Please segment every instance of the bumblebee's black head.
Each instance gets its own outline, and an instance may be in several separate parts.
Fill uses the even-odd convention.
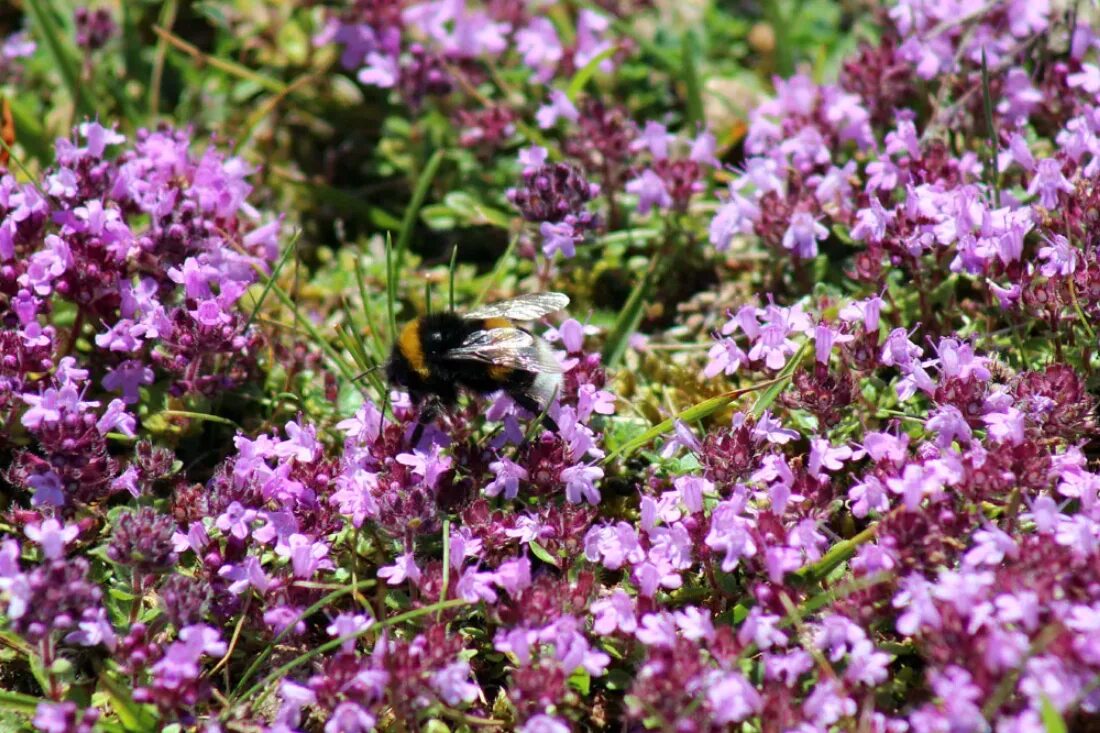
[[[392,385],[414,389],[431,379],[433,369],[448,351],[458,346],[468,334],[472,326],[459,316],[449,313],[440,313],[410,321],[403,327],[393,348],[387,367],[387,377]]]

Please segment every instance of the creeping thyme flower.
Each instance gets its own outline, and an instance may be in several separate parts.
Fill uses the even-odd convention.
[[[94,10],[82,6],[75,10],[73,18],[76,29],[76,44],[87,51],[95,51],[105,46],[117,30],[116,26],[108,10],[102,7]]]
[[[7,616],[14,631],[33,644],[67,632],[77,644],[92,645],[102,642],[113,646],[114,637],[109,625],[104,626],[101,603],[102,595],[100,588],[88,579],[89,564],[86,559],[77,557],[69,560],[52,560],[17,577],[8,590],[9,598]]]
[[[143,573],[162,571],[174,565],[178,558],[173,548],[173,535],[177,530],[176,522],[169,516],[160,514],[150,507],[144,507],[135,512],[121,514],[116,521],[106,554],[115,562]]]
[[[522,187],[509,190],[508,197],[527,221],[540,222],[540,231],[543,237],[543,250],[547,257],[560,250],[566,258],[574,256],[576,243],[583,240],[586,232],[595,228],[599,222],[596,215],[586,209],[587,203],[599,194],[599,186],[588,182],[577,168],[567,163],[547,164],[524,170]]]

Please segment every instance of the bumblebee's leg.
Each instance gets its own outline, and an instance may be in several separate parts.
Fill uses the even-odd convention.
[[[542,415],[542,426],[554,433],[559,433],[559,427],[556,422],[544,409],[538,402],[529,395],[519,391],[509,394],[517,404],[531,413],[536,416]]]
[[[425,426],[436,419],[440,413],[441,405],[440,400],[433,396],[427,396],[419,406],[418,419],[411,438],[411,445],[414,451],[422,436]]]

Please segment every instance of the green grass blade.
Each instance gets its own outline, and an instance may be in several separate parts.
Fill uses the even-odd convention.
[[[810,350],[810,342],[806,341],[782,369],[772,385],[759,396],[752,409],[752,415],[758,418],[770,407],[786,387],[803,359]]]
[[[659,253],[653,256],[648,269],[633,289],[618,316],[607,338],[602,355],[604,363],[610,368],[617,366],[625,352],[630,338],[640,323],[649,290],[655,280],[661,265],[661,257]]]
[[[1055,708],[1047,695],[1042,694],[1041,698],[1040,717],[1044,726],[1046,733],[1068,733],[1068,727],[1060,712]]]
[[[345,379],[353,382],[357,375],[352,367],[347,362],[328,342],[313,323],[303,315],[291,297],[256,265],[254,269],[258,272],[261,279],[271,283],[270,291],[292,312],[296,321],[306,332],[318,347],[328,358]]]
[[[704,121],[702,90],[697,67],[697,57],[696,38],[693,31],[688,30],[683,33],[681,41],[681,52],[682,78],[685,88],[686,121],[688,122],[687,134],[694,134],[696,126]]]
[[[296,230],[286,250],[277,262],[254,305],[250,314],[242,330],[243,332],[247,332],[257,315],[272,287],[278,277],[281,270],[289,259],[292,254],[296,251],[297,244],[301,234],[301,230]]]
[[[433,181],[443,160],[445,151],[440,148],[432,154],[417,180],[412,196],[405,210],[396,245],[395,256],[395,273],[400,274],[404,259],[405,252],[411,239],[417,216]]]
[[[442,577],[439,601],[440,605],[445,602],[448,594],[450,579],[450,554],[451,550],[450,545],[450,522],[449,518],[444,518],[442,530]],[[437,616],[437,621],[442,617],[442,609],[441,607]]]
[[[505,251],[498,259],[491,274],[489,276],[474,302],[475,306],[483,303],[488,294],[503,278],[506,273],[508,264],[518,244],[521,235],[517,234],[511,238]]]
[[[386,619],[367,628],[322,644],[275,669],[262,680],[250,688],[237,699],[251,699],[258,694],[260,695],[252,707],[258,710],[274,688],[273,683],[283,678],[287,673],[319,656],[340,646],[344,643],[358,638],[374,631],[427,615],[471,604],[463,599],[453,599],[449,601],[429,605]]]
[[[311,616],[327,606],[333,601],[341,597],[374,585],[376,581],[372,579],[359,582],[331,592],[323,597],[300,613],[293,623],[287,625],[263,650],[241,676],[229,697],[233,701],[240,699],[240,691],[247,682],[271,655],[277,644],[291,632],[297,623]]]
[[[222,424],[233,427],[239,430],[240,426],[232,420],[224,417],[207,413],[169,409],[160,411],[159,414],[166,417],[180,417],[207,422]]]
[[[455,309],[455,274],[458,248],[457,244],[453,246],[451,258],[449,265],[449,288],[448,295],[449,309],[452,313]]]
[[[606,60],[612,57],[618,48],[611,46],[592,58],[580,69],[576,71],[567,88],[566,94],[570,101],[575,101],[579,94],[593,77],[601,64]]]
[[[692,422],[703,419],[728,406],[742,396],[773,384],[776,380],[769,380],[759,384],[725,393],[696,404],[657,424],[642,434],[625,443],[602,460],[603,464],[617,457],[629,455],[658,437],[672,431],[677,421]]]
[[[109,674],[102,672],[99,677],[99,686],[105,691],[113,709],[116,713],[125,730],[139,733],[157,729],[156,722],[156,717],[149,709],[134,702],[128,689],[111,678]]]
[[[367,291],[366,277],[361,258],[357,253],[353,259],[356,272],[357,285],[361,300],[363,318],[370,332],[370,341],[376,361],[381,362],[385,359],[386,350],[381,338],[381,333],[378,329],[371,310],[369,295]]]
[[[92,116],[96,109],[91,99],[87,85],[80,83],[78,72],[75,63],[75,53],[56,23],[52,8],[47,0],[27,0],[26,7],[40,36],[45,44],[80,116]]]
[[[0,709],[16,713],[27,715],[33,715],[39,704],[49,702],[48,700],[12,691],[4,690],[0,690]]]
[[[153,31],[161,38],[178,51],[190,56],[197,64],[207,65],[234,77],[252,82],[268,91],[279,94],[286,90],[287,85],[282,82],[259,73],[237,62],[204,53],[196,46],[184,40],[170,31],[160,26],[154,26]]]
[[[849,539],[839,541],[830,547],[819,560],[792,573],[796,578],[805,583],[816,583],[821,581],[840,565],[850,559],[861,545],[872,540],[877,532],[878,524],[875,523]]]
[[[397,282],[392,241],[388,232],[385,245],[386,261],[387,314],[391,346],[397,342],[396,307],[396,296]]]
[[[14,97],[9,97],[8,101],[11,111],[16,133],[16,142],[31,156],[45,165],[53,160],[53,148],[51,143],[46,140],[43,128],[36,116],[28,108],[24,100]]]

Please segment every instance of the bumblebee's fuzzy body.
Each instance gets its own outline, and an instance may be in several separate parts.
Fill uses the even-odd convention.
[[[556,432],[558,426],[545,412],[562,385],[561,366],[547,342],[518,325],[516,321],[529,321],[565,307],[569,299],[560,293],[535,293],[498,303],[482,306],[465,316],[449,312],[428,315],[407,323],[400,332],[387,365],[387,376],[391,384],[405,389],[420,412],[418,425],[413,435],[413,443],[418,442],[423,426],[434,418],[439,409],[453,407],[461,389],[482,395],[504,390],[521,407],[535,414],[544,413],[544,423]]]
[[[404,325],[387,367],[387,375],[391,383],[405,388],[416,405],[433,396],[446,408],[456,403],[460,387],[481,395],[503,390],[513,396],[524,408],[538,412],[542,408],[526,394],[538,376],[532,372],[468,360],[448,359],[446,354],[458,347],[474,332],[496,328],[516,328],[512,322],[502,318],[480,319],[467,319],[452,313],[439,313],[416,319]]]

